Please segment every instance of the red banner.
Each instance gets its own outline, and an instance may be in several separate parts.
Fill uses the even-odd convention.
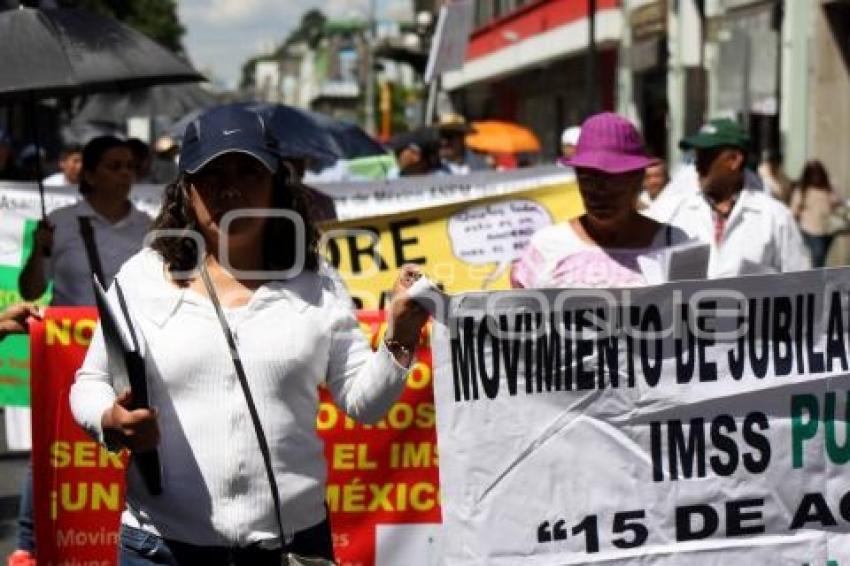
[[[85,564],[107,565],[116,563],[119,517],[124,505],[124,470],[128,459],[110,453],[88,437],[76,424],[71,413],[68,398],[75,371],[82,363],[96,324],[96,310],[92,308],[49,308],[42,324],[31,326],[31,365],[34,505],[38,563],[42,566]]]
[[[436,438],[430,348],[423,343],[403,395],[381,423],[368,427],[355,422],[333,404],[327,392],[322,392],[317,427],[324,442],[329,471],[327,496],[337,561],[344,566],[434,563],[440,517]],[[109,565],[116,564],[119,517],[124,504],[124,472],[127,456],[111,454],[91,440],[73,421],[67,397],[76,369],[81,365],[96,323],[96,310],[87,308],[50,308],[41,324],[32,325],[31,334],[34,499],[38,561],[41,566],[85,564]],[[383,333],[383,313],[360,312],[361,325],[374,347]]]
[[[323,390],[317,425],[320,435],[324,440],[329,472],[327,495],[337,559],[343,566],[363,566],[378,564],[432,564],[436,551],[434,539],[440,519],[438,466],[430,349],[427,337],[417,355],[417,361],[408,378],[407,386],[401,397],[379,424],[372,426],[360,425],[335,406],[327,392]],[[383,312],[361,312],[359,316],[364,331],[376,348],[384,333]]]

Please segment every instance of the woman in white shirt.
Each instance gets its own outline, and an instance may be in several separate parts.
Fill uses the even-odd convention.
[[[629,121],[613,113],[602,113],[591,117],[582,125],[576,152],[566,163],[575,169],[586,212],[580,217],[544,228],[535,234],[512,270],[512,286],[519,288],[607,288],[644,286],[648,283],[637,261],[641,256],[671,245],[683,242],[687,239],[683,232],[644,216],[637,210],[637,198],[641,190],[645,168],[655,162],[644,153],[640,135]]]
[[[832,187],[826,168],[819,160],[811,160],[805,164],[801,178],[794,189],[791,198],[790,210],[798,223],[806,246],[810,251],[813,268],[821,268],[825,266],[828,253],[836,234],[830,232],[830,218],[832,214],[841,204],[841,199],[836,190]]]
[[[127,565],[174,564],[280,564],[281,551],[332,559],[332,546],[324,499],[326,471],[322,444],[315,431],[319,384],[325,382],[338,404],[354,417],[371,423],[381,418],[403,389],[411,355],[427,316],[403,291],[417,276],[414,266],[403,268],[390,310],[387,337],[377,352],[371,352],[343,290],[323,271],[316,249],[316,232],[307,216],[305,200],[260,117],[249,111],[228,105],[208,111],[188,126],[180,158],[181,177],[166,189],[161,212],[153,227],[162,231],[152,245],[127,262],[117,277],[144,342],[150,409],[129,410],[129,397],[110,374],[102,334],[97,331],[70,395],[75,419],[93,436],[114,450],[122,446],[140,454],[156,447],[162,466],[162,495],[150,495],[135,466],[128,471],[127,506],[122,518],[120,563]],[[279,496],[279,515],[249,409],[211,295],[195,267],[202,262],[235,343],[268,447],[271,471]],[[230,217],[242,209],[254,209],[255,216]],[[186,235],[199,234],[207,253],[198,250],[199,241]]]
[[[19,284],[21,295],[26,300],[37,300],[45,291],[49,280],[53,281],[52,305],[70,306],[95,304],[90,275],[96,270],[90,261],[81,230],[80,219],[88,221],[103,285],[108,285],[125,261],[140,250],[151,221],[149,216],[135,207],[129,199],[135,168],[132,154],[126,142],[111,136],[101,136],[92,140],[84,147],[79,187],[82,198],[77,203],[54,210],[36,230],[33,249],[20,275]]]

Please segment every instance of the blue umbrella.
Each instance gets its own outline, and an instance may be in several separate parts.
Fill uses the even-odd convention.
[[[318,170],[331,166],[338,160],[347,160],[370,156],[387,154],[385,148],[354,124],[342,121],[317,113],[282,104],[252,103],[236,103],[241,107],[247,108],[263,116],[269,128],[279,142],[281,156],[306,159],[311,169]],[[170,129],[174,137],[182,137],[187,125],[198,117],[202,111],[196,111],[186,116],[174,124]]]
[[[321,127],[326,130],[338,145],[340,152],[340,157],[346,159],[354,159],[387,154],[387,150],[376,140],[370,136],[356,124],[349,122],[335,119],[323,114],[311,112],[305,113]]]

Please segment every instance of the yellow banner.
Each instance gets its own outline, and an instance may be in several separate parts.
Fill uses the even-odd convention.
[[[509,270],[536,229],[577,216],[584,211],[577,185],[572,182],[547,185],[528,190],[447,205],[323,225],[322,249],[326,256],[338,270],[359,308],[367,309],[384,308],[399,268],[404,263],[420,264],[428,276],[449,293],[491,289],[506,289],[510,287]]]

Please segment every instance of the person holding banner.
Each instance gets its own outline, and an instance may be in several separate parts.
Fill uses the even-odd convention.
[[[109,284],[124,261],[140,250],[151,220],[147,215],[136,208],[128,198],[134,179],[135,164],[131,150],[123,140],[110,136],[102,136],[91,140],[83,149],[82,166],[79,187],[82,198],[79,202],[53,211],[45,222],[40,223],[35,233],[33,249],[19,277],[19,289],[24,300],[36,300],[46,291],[48,279],[53,281],[52,305],[70,306],[95,304],[90,275],[99,271],[102,283]]]
[[[585,214],[572,220],[551,225],[535,233],[519,260],[513,266],[511,280],[515,288],[577,287],[584,288],[641,287],[648,283],[639,265],[640,257],[688,240],[682,231],[653,220],[638,212],[638,197],[641,192],[645,169],[656,161],[644,153],[642,140],[634,125],[615,113],[601,113],[588,118],[581,127],[575,154],[563,163],[575,168],[580,191],[585,207]]]
[[[20,303],[9,307],[0,313],[0,342],[7,336],[13,334],[24,334],[28,333],[28,320],[30,317],[41,318],[41,314],[38,306],[28,303]]]
[[[355,419],[377,422],[400,395],[427,313],[405,294],[419,273],[416,266],[403,266],[389,310],[387,336],[377,351],[372,352],[359,327],[347,294],[325,269],[317,251],[317,232],[309,217],[305,194],[289,161],[256,113],[227,105],[207,111],[188,126],[179,159],[180,175],[165,191],[161,212],[155,221],[152,244],[128,261],[117,276],[145,353],[150,409],[129,410],[131,395],[110,373],[102,331],[98,327],[70,394],[71,407],[77,421],[93,437],[111,449],[127,448],[133,453],[157,448],[162,465],[162,495],[151,496],[134,465],[127,473],[127,505],[122,517],[119,556],[122,565],[180,564],[184,565],[281,564],[281,553],[333,560],[333,549],[325,502],[326,465],[315,425],[319,402],[317,386],[324,382],[339,405]]]
[[[97,273],[104,284],[110,283],[123,262],[140,250],[151,219],[132,204],[128,197],[134,178],[134,163],[132,153],[124,141],[111,136],[100,136],[89,141],[82,150],[82,170],[79,180],[79,190],[83,198],[75,204],[54,210],[45,221],[40,222],[35,232],[33,248],[18,279],[20,295],[26,300],[34,301],[46,293],[48,281],[53,281],[51,306],[83,306],[96,304],[92,288],[92,273]],[[12,555],[24,565],[35,550],[32,503],[32,477],[28,470],[22,489],[18,527],[18,550]]]

